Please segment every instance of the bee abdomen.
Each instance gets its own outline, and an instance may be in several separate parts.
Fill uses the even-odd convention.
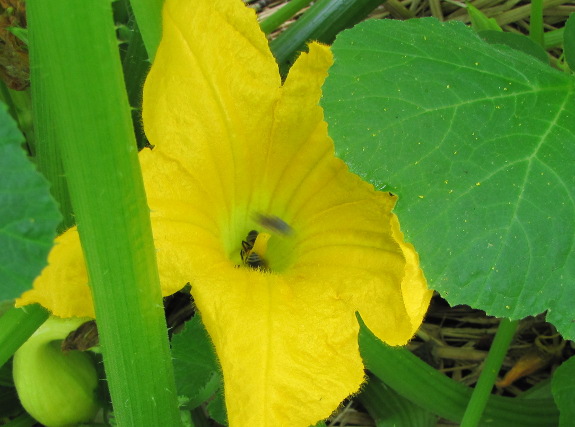
[[[244,263],[248,266],[252,268],[257,269],[267,270],[268,268],[267,261],[258,254],[254,252],[252,252],[244,259]]]

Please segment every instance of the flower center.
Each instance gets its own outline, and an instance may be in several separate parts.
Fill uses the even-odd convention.
[[[269,233],[259,233],[255,230],[251,230],[245,240],[242,241],[242,248],[240,252],[240,255],[244,265],[254,269],[259,269],[265,271],[269,271],[269,265],[265,258],[268,242],[271,236]]]
[[[246,224],[239,224],[237,229],[240,235],[234,234],[236,236],[229,247],[230,260],[238,267],[243,267],[261,271],[280,273],[290,266],[293,260],[293,248],[296,243],[295,234],[291,226],[278,217],[259,214],[251,214]],[[252,228],[250,232],[240,231],[246,229],[250,224]]]

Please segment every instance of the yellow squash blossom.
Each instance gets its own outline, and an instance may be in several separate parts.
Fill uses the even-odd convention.
[[[419,327],[431,297],[412,246],[404,242],[396,216],[391,211],[397,199],[388,193],[379,192],[348,170],[344,163],[336,158],[319,103],[322,83],[333,60],[329,48],[313,42],[295,63],[283,85],[264,34],[260,30],[254,13],[239,0],[167,0],[164,10],[162,41],[145,85],[143,117],[146,135],[155,148],[142,150],[140,157],[151,216],[163,294],[171,294],[190,281],[194,300],[215,347],[222,368],[228,417],[231,426],[308,426],[329,416],[344,398],[356,392],[365,378],[359,350],[356,311],[378,337],[392,345],[405,344]],[[58,316],[94,316],[78,235],[74,228],[58,238],[47,267],[19,303],[40,302]]]

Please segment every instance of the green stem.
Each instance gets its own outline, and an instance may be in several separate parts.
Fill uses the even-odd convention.
[[[280,74],[286,75],[296,54],[305,48],[305,43],[311,40],[316,40],[328,44],[332,43],[339,32],[354,25],[362,20],[378,6],[384,2],[380,0],[322,0],[317,2],[299,19],[277,38],[270,43],[270,47],[280,67]]]
[[[442,417],[457,422],[461,421],[472,393],[471,389],[447,377],[416,357],[406,349],[399,347],[391,347],[378,340],[361,321],[361,326],[359,335],[360,351],[367,368],[375,375],[393,389],[419,406]],[[482,418],[490,421],[490,426],[502,426],[519,425],[526,427],[556,426],[558,422],[558,411],[553,399],[525,399],[511,398],[491,395]]]
[[[310,4],[313,0],[291,0],[274,13],[260,23],[260,27],[264,33],[268,34],[272,32],[302,9]]]
[[[45,76],[41,103],[49,104],[53,121],[54,135],[59,146],[77,220],[91,286],[106,374],[118,425],[136,426],[181,425],[164,315],[149,214],[137,154],[128,101],[124,86],[110,3],[105,1],[63,0],[54,1],[30,0],[27,4],[32,64]]]
[[[499,25],[502,26],[524,19],[528,18],[531,12],[532,6],[530,2],[526,2],[524,5],[512,8],[508,10],[497,15],[496,20]],[[565,3],[565,0],[543,0],[543,4],[542,9],[554,7]],[[480,5],[476,2],[473,4],[480,9]]]
[[[0,317],[0,366],[3,366],[15,352],[47,319],[49,314],[44,308],[36,304],[20,308],[11,308]]]
[[[416,14],[411,10],[406,7],[398,0],[387,0],[386,3],[385,9],[390,12],[392,17],[399,18],[404,20],[416,18]],[[441,7],[439,6],[439,2],[435,3],[430,1],[430,7],[432,11],[432,16],[434,16],[439,19],[443,20],[442,15]],[[432,9],[436,9],[435,13],[433,13],[435,11]]]
[[[483,412],[490,396],[496,379],[503,361],[518,325],[518,321],[510,321],[506,319],[502,319],[487,357],[484,363],[483,370],[475,387],[461,423],[461,427],[471,427],[478,426]]]
[[[561,46],[563,43],[564,31],[564,27],[559,29],[555,30],[544,33],[544,48],[549,49],[553,47]]]
[[[543,0],[532,0],[531,4],[530,27],[530,38],[539,45],[544,47],[543,24]]]
[[[152,62],[161,39],[162,29],[162,10],[163,0],[129,0],[140,31],[142,39],[146,48],[150,62]]]

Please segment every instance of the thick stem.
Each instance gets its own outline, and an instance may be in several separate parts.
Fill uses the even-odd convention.
[[[38,68],[43,84],[38,103],[49,105],[54,133],[54,140],[60,149],[85,257],[93,297],[106,373],[118,425],[149,426],[180,425],[172,366],[149,215],[138,159],[128,100],[125,90],[110,2],[104,1],[62,0],[47,2],[43,0],[31,0],[27,3],[32,67]]]

